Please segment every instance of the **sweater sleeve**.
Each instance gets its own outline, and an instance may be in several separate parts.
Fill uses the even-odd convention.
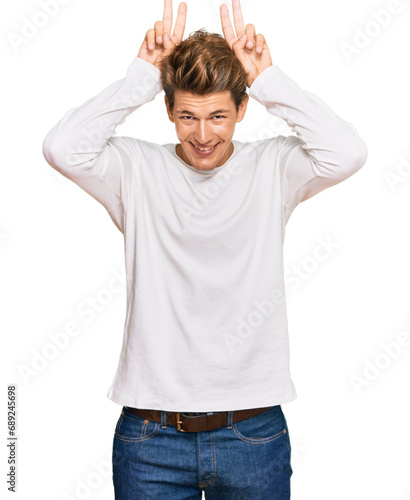
[[[296,135],[278,136],[278,167],[280,171],[282,202],[287,220],[293,210],[298,204],[323,190],[348,178],[362,167],[366,161],[368,153],[367,146],[358,134],[353,125],[339,117],[316,95],[303,90],[276,65],[271,65],[259,74],[249,89],[249,94],[266,107],[270,113],[283,118]]]
[[[125,77],[111,84],[96,96],[88,100],[78,107],[70,109],[66,113],[48,133],[43,141],[43,154],[48,163],[60,173],[74,182],[101,203],[107,210],[118,229],[123,233],[123,216],[126,209],[126,194],[130,177],[138,159],[138,150],[130,137],[113,137],[117,125],[123,123],[128,115],[143,104],[153,100],[162,89],[159,68],[137,56],[129,66]]]

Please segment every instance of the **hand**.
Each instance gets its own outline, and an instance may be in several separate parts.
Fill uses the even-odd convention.
[[[164,0],[164,5],[163,20],[156,22],[153,29],[149,29],[146,34],[138,54],[139,57],[159,68],[159,64],[162,58],[169,54],[175,47],[181,43],[185,27],[187,9],[187,5],[184,1],[179,5],[177,18],[173,33],[171,36],[172,22],[172,0]]]
[[[224,37],[244,67],[248,75],[247,85],[250,87],[255,79],[263,70],[272,65],[272,61],[269,50],[264,37],[261,33],[255,36],[255,28],[253,24],[247,24],[245,29],[240,4],[240,0],[232,0],[233,8],[233,13],[236,35],[232,26],[229,15],[228,9],[226,4],[222,4],[220,7],[221,20]],[[243,39],[240,38],[244,35]]]

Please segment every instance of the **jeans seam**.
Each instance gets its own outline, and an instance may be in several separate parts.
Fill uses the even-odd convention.
[[[215,450],[215,435],[214,431],[208,431],[211,432],[211,450],[212,448],[211,457],[212,476],[211,479],[207,482],[206,482],[199,480],[198,482],[198,486],[202,488],[209,486],[215,482],[216,476],[215,472],[216,466],[215,461],[216,463]],[[200,471],[200,448],[199,442],[198,440],[199,462],[199,471]],[[201,472],[198,473],[201,477]]]
[[[235,425],[233,425],[233,429],[235,433],[238,437],[240,439],[247,442],[256,444],[270,442],[278,438],[286,433],[286,429],[285,428],[281,431],[273,436],[266,438],[251,437],[247,437],[241,434],[238,430]]]
[[[114,435],[119,439],[123,441],[134,442],[139,442],[147,440],[153,437],[158,433],[160,424],[156,422],[151,422],[155,424],[153,430],[149,435],[145,433],[150,421],[151,420],[145,419],[141,432],[140,436],[135,438],[131,438],[124,436],[120,434],[121,425],[123,421],[125,415],[122,414],[119,422],[116,428]],[[131,418],[129,417],[125,417],[137,422],[139,420]]]
[[[155,427],[152,433],[143,437],[132,438],[128,438],[121,435],[116,432],[115,431],[115,436],[119,439],[123,441],[132,442],[141,442],[147,440],[148,440],[153,437],[158,433],[159,428],[159,424],[155,422]]]

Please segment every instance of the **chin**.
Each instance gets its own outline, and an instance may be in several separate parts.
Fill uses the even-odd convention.
[[[194,165],[196,164],[192,165],[198,170],[212,170],[217,166],[215,165],[206,165],[200,164],[202,165]]]

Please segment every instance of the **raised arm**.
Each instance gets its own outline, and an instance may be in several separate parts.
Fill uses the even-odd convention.
[[[286,221],[297,205],[323,190],[337,184],[351,176],[363,166],[367,158],[367,146],[358,134],[354,126],[340,117],[321,99],[312,93],[304,90],[294,81],[282,72],[278,65],[273,65],[260,74],[255,80],[249,91],[249,95],[265,106],[269,113],[283,118],[296,135],[282,136],[277,137],[279,150],[277,160],[281,176],[281,191]]]
[[[158,65],[161,59],[165,55],[178,43],[182,40],[186,16],[186,3],[180,3],[174,34],[171,34],[172,18],[172,0],[165,0],[163,21],[155,23],[155,29],[148,30],[137,56],[128,68],[126,76],[110,85],[96,96],[88,100],[78,107],[69,110],[48,133],[43,142],[43,154],[48,163],[60,173],[74,182],[101,203],[108,211],[116,226],[123,232],[123,217],[126,206],[127,180],[132,168],[138,161],[138,150],[130,137],[113,137],[117,126],[123,122],[127,116],[143,104],[152,100],[162,89]],[[159,41],[154,38],[168,31],[171,38]],[[149,43],[153,43],[153,49],[149,48]]]
[[[368,155],[367,146],[358,134],[354,126],[334,113],[326,103],[314,94],[303,90],[276,65],[272,64],[269,49],[262,34],[255,35],[255,29],[253,25],[244,26],[239,0],[233,0],[233,11],[236,35],[231,24],[226,5],[221,5],[221,20],[225,37],[248,72],[249,95],[265,106],[270,113],[283,118],[296,135],[278,137],[279,152],[277,159],[281,175],[281,191],[286,221],[297,204],[309,198],[326,188],[334,185],[348,178],[364,165]]]

